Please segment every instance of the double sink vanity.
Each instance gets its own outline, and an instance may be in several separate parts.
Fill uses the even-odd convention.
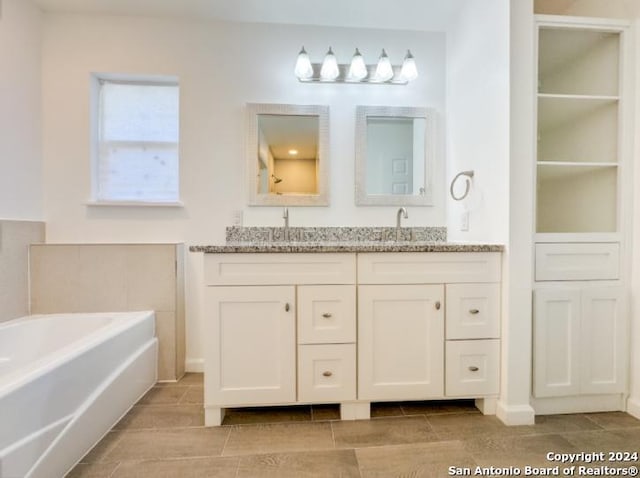
[[[344,227],[306,228],[235,227],[227,229],[227,244],[216,246],[192,246],[190,251],[204,253],[205,375],[205,420],[207,427],[221,425],[225,408],[277,405],[340,403],[341,419],[369,419],[371,402],[462,398],[473,399],[484,414],[494,414],[499,387],[500,355],[501,245],[446,243],[446,228],[350,228]]]

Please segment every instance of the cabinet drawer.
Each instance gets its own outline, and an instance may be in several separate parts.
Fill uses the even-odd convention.
[[[350,285],[336,286],[328,285],[324,286],[298,286],[298,343],[303,344],[338,343],[345,343],[356,342],[356,319],[355,286]]]
[[[551,244],[544,243],[536,245],[535,270],[535,277],[537,281],[567,280],[613,280],[619,278],[619,243],[573,243]]]
[[[327,345],[299,345],[298,350],[298,401],[303,402],[321,401],[326,402],[356,400],[356,348],[355,344]]]
[[[446,339],[465,339],[496,338],[500,337],[500,284],[447,284],[446,289]]]
[[[358,284],[418,284],[425,283],[488,282],[499,282],[501,274],[500,253],[446,252],[411,252],[407,253],[368,253],[358,254]]]
[[[204,277],[206,285],[276,285],[299,284],[355,284],[356,268],[355,254],[338,253],[238,253],[236,254],[204,254]]]
[[[500,340],[473,340],[471,341],[446,341],[446,396],[452,397],[463,396],[493,395],[499,392],[499,368]]]

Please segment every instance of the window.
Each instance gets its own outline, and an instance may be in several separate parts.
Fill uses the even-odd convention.
[[[104,202],[175,203],[179,202],[179,89],[176,81],[140,81],[97,78],[97,102],[96,143],[94,170],[94,198],[97,203]]]

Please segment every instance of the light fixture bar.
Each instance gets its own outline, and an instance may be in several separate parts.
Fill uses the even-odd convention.
[[[303,47],[296,62],[295,75],[300,82],[311,83],[332,83],[405,85],[415,79],[418,75],[414,58],[408,50],[402,65],[392,65],[384,49],[378,59],[376,64],[365,64],[364,60],[357,47],[350,64],[339,64],[331,48],[330,47],[322,63],[311,63],[306,52]]]
[[[392,65],[394,75],[389,81],[380,81],[376,80],[375,75],[378,64],[370,65],[366,65],[368,75],[362,80],[358,80],[349,78],[349,72],[350,64],[338,64],[339,75],[333,80],[323,80],[320,75],[322,63],[312,63],[313,75],[308,78],[298,78],[299,82],[310,83],[336,83],[359,84],[374,84],[407,85],[408,81],[400,76],[402,65]]]

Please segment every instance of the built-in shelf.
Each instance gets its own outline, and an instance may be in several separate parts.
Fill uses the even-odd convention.
[[[619,33],[600,29],[578,28],[561,28],[554,26],[545,26],[540,28],[538,49],[539,53],[538,73],[539,93],[546,93],[578,95],[617,96],[619,89],[619,59],[620,37]]]

